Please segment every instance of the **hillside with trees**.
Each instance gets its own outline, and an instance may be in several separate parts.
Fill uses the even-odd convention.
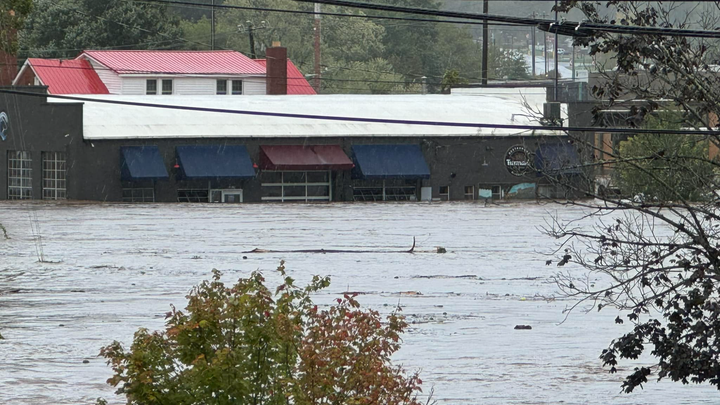
[[[329,16],[322,16],[322,86],[325,93],[390,93],[419,92],[424,76],[430,91],[439,91],[442,79],[447,72],[454,71],[467,82],[477,81],[480,76],[481,47],[474,32],[466,25]],[[20,33],[20,57],[72,58],[85,49],[179,49],[200,50],[211,49],[211,15],[209,7],[169,6],[162,4],[129,2],[122,0],[35,0],[36,5]],[[217,8],[215,15],[215,49],[231,49],[252,55],[251,34],[256,57],[263,58],[265,49],[278,40],[288,49],[289,57],[306,74],[314,73],[314,15],[227,8]],[[286,0],[217,0],[218,5],[311,12],[314,5]],[[441,5],[430,0],[415,1],[391,0],[390,4],[437,9]],[[362,10],[325,6],[323,12],[360,15],[364,14]]]

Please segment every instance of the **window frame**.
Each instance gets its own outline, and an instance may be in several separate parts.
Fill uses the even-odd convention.
[[[210,202],[210,189],[192,188],[182,188],[177,190],[177,196],[178,202],[183,203],[205,203]]]
[[[155,191],[154,187],[123,187],[122,192],[122,201],[125,203],[150,203],[155,202]]]
[[[216,95],[227,95],[228,93],[228,83],[227,79],[217,79],[216,82]],[[220,88],[219,88],[221,83],[223,84],[223,88],[221,92]]]
[[[67,156],[65,152],[42,152],[42,200],[63,200],[67,199]]]
[[[475,187],[476,186],[473,185],[469,186],[464,186],[464,199],[474,201],[475,199]]]
[[[157,95],[158,93],[158,79],[146,79],[146,95]],[[152,90],[151,91],[150,86],[152,82],[154,89]]]
[[[491,185],[491,189],[492,197],[493,200],[502,200],[504,197],[503,187],[500,185]]]
[[[161,86],[160,91],[161,95],[170,95],[174,94],[174,80],[172,79],[162,79],[161,82]],[[166,91],[165,85],[168,84],[169,82],[169,91]]]
[[[239,79],[232,79],[229,87],[230,92],[228,92],[232,95],[243,95],[244,91],[244,85],[243,80]],[[240,88],[238,92],[236,92],[235,87],[235,83],[239,83]]]
[[[280,182],[261,182],[261,201],[274,202],[328,202],[332,201],[332,171],[311,170],[309,171],[266,171],[260,174],[269,173],[281,173]],[[327,173],[327,181],[318,182],[316,181],[308,182],[308,173]],[[327,195],[317,196],[319,195],[310,195],[309,190],[315,187],[327,187]],[[296,175],[301,174],[304,181],[300,182],[286,182],[285,177],[285,173]],[[304,187],[304,195],[287,195],[286,188],[290,191],[299,189]],[[280,195],[265,195],[265,192],[271,189],[277,190],[279,187]]]
[[[7,200],[16,200],[33,199],[32,170],[32,153],[29,151],[8,150],[6,155],[7,159]]]
[[[448,185],[444,186],[439,186],[438,190],[438,194],[440,198],[441,201],[450,201],[450,187],[451,186]]]

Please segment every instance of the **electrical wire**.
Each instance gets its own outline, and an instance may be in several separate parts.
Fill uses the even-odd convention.
[[[340,0],[291,0],[300,3],[316,3],[343,7],[410,14],[471,20],[466,21],[427,19],[420,19],[427,22],[442,22],[471,24],[498,23],[512,26],[516,25],[537,26],[547,31],[571,36],[575,35],[588,36],[588,31],[649,35],[678,36],[709,38],[720,38],[720,31],[678,29],[665,27],[648,27],[585,22],[558,21],[547,19],[461,12],[407,7]],[[316,13],[312,11],[281,9],[228,5],[212,5],[204,3],[185,1],[159,0],[125,0],[146,3],[172,4],[210,8],[223,8],[288,13],[294,14],[323,15],[357,18],[377,18],[403,20],[420,20],[406,17],[376,16],[336,13]]]
[[[620,34],[670,36],[704,38],[720,38],[720,31],[682,29],[666,27],[649,27],[587,22],[558,21],[547,19],[539,19],[535,18],[461,12],[375,4],[341,0],[291,0],[300,3],[316,3],[351,8],[450,18],[455,18],[460,20],[416,19],[405,17],[381,16],[372,16],[357,14],[329,13],[300,10],[279,9],[230,5],[212,5],[188,1],[156,0],[125,0],[134,2],[192,6],[208,8],[221,8],[299,14],[336,16],[352,18],[381,19],[432,22],[436,23],[475,24],[494,23],[512,26],[537,26],[542,30],[561,35],[572,36],[590,36],[596,32],[603,32]]]
[[[519,25],[534,25],[550,32],[571,36],[590,36],[592,32],[605,32],[621,34],[648,35],[675,36],[705,38],[720,38],[720,31],[698,30],[681,29],[665,27],[650,27],[584,22],[557,21],[545,19],[527,18],[497,15],[438,10],[378,4],[341,0],[291,0],[300,3],[315,3],[352,8],[440,17],[508,23]],[[165,1],[163,0],[145,0],[149,1]]]
[[[97,99],[78,96],[56,95],[5,89],[0,88],[0,94],[10,94],[34,97],[51,98],[92,103],[96,103],[116,105],[200,112],[245,115],[268,117],[331,121],[369,123],[399,125],[410,125],[440,127],[502,129],[525,131],[551,131],[621,133],[630,133],[637,134],[644,133],[651,134],[692,135],[720,135],[720,130],[699,130],[681,129],[677,130],[633,128],[601,127],[548,127],[532,125],[499,124],[438,121],[411,120],[359,117],[335,116],[322,115],[243,110],[225,109],[153,103],[105,99]]]
[[[139,3],[150,3],[199,8],[207,8],[228,9],[254,11],[281,13],[304,15],[316,15],[332,17],[360,18],[369,19],[403,21],[425,22],[434,23],[444,23],[474,25],[481,25],[485,23],[474,21],[448,20],[444,20],[424,18],[418,18],[372,15],[325,12],[318,12],[303,10],[280,9],[276,8],[261,7],[243,6],[224,4],[217,4],[213,5],[209,4],[188,1],[158,0],[124,0]],[[516,23],[512,23],[494,22],[489,25],[502,26],[516,26]]]
[[[154,0],[127,0],[125,1],[144,3],[172,4],[186,6],[224,8],[263,11],[269,11],[300,14],[315,14],[314,11],[304,11],[281,9],[250,7],[230,5],[213,5],[201,3],[184,1]],[[181,37],[175,38],[160,32],[153,33],[152,31],[142,28],[133,26],[117,21],[112,20],[99,16],[93,16],[78,10],[72,10],[86,17],[94,17],[103,21],[117,24],[129,28],[138,29],[156,35],[164,36],[172,40],[202,45],[209,48],[209,44],[201,42],[189,40]],[[464,23],[456,21],[443,21],[435,19],[418,19],[403,17],[374,16],[381,19],[412,21],[460,23]],[[349,17],[358,17],[367,18],[370,16],[336,13],[320,13],[326,15]],[[427,77],[427,75],[398,72],[383,72],[390,74],[399,74],[405,76]],[[427,84],[439,84],[442,80],[444,76],[429,76],[438,79],[437,83],[431,82]],[[479,78],[467,77],[459,77],[469,81],[476,81],[480,80]],[[466,23],[473,24],[483,24],[483,22],[472,21]],[[514,24],[496,24],[503,26],[514,26]],[[346,70],[354,70],[351,68],[337,67]],[[395,82],[398,84],[407,84],[407,82]],[[173,74],[170,72],[161,72],[167,74]],[[146,72],[151,74],[154,72]]]
[[[153,35],[157,35],[165,37],[169,39],[173,39],[188,43],[199,45],[209,48],[211,47],[210,44],[205,43],[197,41],[191,40],[181,37],[174,37],[159,31],[155,32],[138,26],[134,26],[100,16],[96,16],[90,15],[79,10],[72,10],[81,15],[88,17],[93,17],[99,20],[116,24],[124,27],[130,29],[134,29],[149,33]]]
[[[139,43],[115,45],[110,47],[94,47],[93,50],[121,50],[118,48],[130,48],[137,47],[143,45],[147,45],[168,43],[172,43],[183,42],[179,39],[166,39],[168,40],[154,41],[148,41]],[[87,48],[75,48],[53,49],[47,48],[45,49],[20,49],[17,53],[36,53],[40,54],[64,52],[75,51],[83,51]]]

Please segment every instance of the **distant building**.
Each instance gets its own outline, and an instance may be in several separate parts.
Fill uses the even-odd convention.
[[[130,202],[279,202],[473,200],[567,196],[569,191],[553,185],[536,170],[540,169],[571,177],[579,175],[580,156],[563,132],[540,126],[524,108],[523,103],[541,110],[546,97],[535,90],[501,89],[491,93],[467,95],[361,95],[220,97],[215,94],[159,96],[102,94],[83,96],[94,101],[83,102],[45,98],[45,87],[18,87],[14,89],[37,92],[40,96],[18,95],[0,98],[0,199],[62,199]],[[123,82],[119,85],[93,79],[75,91],[102,88],[127,88],[140,93],[141,82],[153,79],[116,72]],[[537,129],[492,128],[493,125],[534,125]],[[417,121],[443,122],[449,125],[418,125]],[[189,87],[173,82],[173,92]],[[163,107],[138,106],[138,102],[157,104]],[[474,123],[489,125],[485,128],[473,127]]]
[[[266,60],[253,60],[237,51],[179,51],[87,50],[73,60],[28,58],[13,82],[14,86],[47,86],[49,94],[102,94],[125,95],[266,95],[268,82]],[[287,87],[286,94],[301,95],[312,95],[316,94],[303,75],[288,58],[286,63]],[[271,77],[270,80],[286,80],[281,77]]]

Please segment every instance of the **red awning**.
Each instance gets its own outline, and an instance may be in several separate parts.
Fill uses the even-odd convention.
[[[263,170],[275,170],[279,171],[288,170],[347,170],[351,169],[355,166],[339,145],[273,145],[273,146],[260,146],[260,168]]]

